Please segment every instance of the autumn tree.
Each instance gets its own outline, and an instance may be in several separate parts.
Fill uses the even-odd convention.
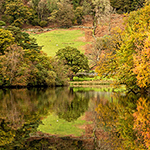
[[[32,8],[36,11],[38,18],[39,23],[40,21],[45,19],[44,18],[48,16],[47,2],[43,0],[30,0],[29,3],[28,3],[31,8]]]
[[[64,65],[67,66],[69,73],[68,71],[68,75],[72,81],[73,78],[73,74],[74,75],[78,72],[82,70],[88,70],[89,68],[88,64],[88,60],[86,56],[78,50],[75,48],[69,46],[64,48],[63,48],[57,51],[56,55],[59,60],[63,61]]]
[[[56,78],[55,79],[56,85],[62,86],[63,85],[68,85],[68,80],[67,71],[68,67],[64,65],[62,61],[54,58],[52,58],[51,61],[52,66],[53,70],[56,74]]]
[[[29,66],[30,73],[27,82],[28,80],[28,86],[37,86],[35,85],[44,86],[54,86],[55,84],[56,73],[52,70],[51,60],[52,59],[48,57],[45,53],[36,51],[37,50],[25,50],[25,54],[24,58],[26,61],[26,62]]]
[[[108,36],[103,36],[105,37],[100,37],[96,38],[96,40],[92,42],[92,51],[90,48],[88,51],[86,54],[86,55],[90,61],[91,68],[93,68],[98,65],[98,63],[101,59],[102,61],[102,59],[107,52],[108,54],[109,49],[110,51],[109,47],[110,41],[110,37]]]
[[[127,13],[128,11],[128,13],[132,11],[136,10],[144,6],[145,1],[143,0],[133,0],[135,1],[129,0],[125,0],[127,1],[123,0],[118,1],[116,0],[110,0],[111,5],[115,10],[116,8],[117,13]]]
[[[126,27],[124,31],[119,33],[119,32],[113,35],[115,40],[110,44],[114,46],[114,51],[113,55],[111,55],[111,53],[106,54],[111,56],[106,59],[109,61],[104,63],[100,61],[98,68],[97,67],[97,72],[102,75],[104,73],[109,72],[109,70],[113,70],[114,71],[109,73],[115,78],[116,78],[119,84],[125,84],[127,88],[127,89],[136,91],[139,89],[143,89],[144,87],[145,91],[149,86],[149,47],[149,41],[149,27],[148,29],[149,23],[149,18],[150,10],[149,12],[150,5],[149,5],[137,11],[130,13],[126,18]],[[104,69],[103,71],[101,66],[105,65]],[[116,40],[115,37],[119,37]],[[111,63],[113,60],[114,64]],[[142,71],[144,69],[147,71]],[[113,59],[112,58],[114,55]]]
[[[103,24],[107,22],[109,22],[109,26],[110,25],[111,17],[112,12],[113,14],[113,9],[110,4],[110,1],[108,0],[93,0],[92,2],[94,6],[94,23],[93,21],[94,28],[93,35],[95,35],[95,31],[97,27],[97,25],[98,25],[103,22]]]
[[[1,0],[0,3],[0,14],[2,15],[4,11],[4,5],[5,1],[3,0]]]
[[[24,23],[29,23],[33,18],[34,13],[33,9],[30,8],[23,4],[23,2],[19,0],[15,0],[17,1],[13,1],[9,2],[9,1],[5,3],[5,7],[4,16],[1,17],[5,19],[3,20],[15,26],[21,27]]]
[[[32,39],[29,34],[25,32],[22,32],[20,28],[18,27],[12,26],[8,26],[6,29],[10,31],[11,31],[12,34],[14,38],[14,42],[18,44],[17,45],[22,47],[24,49],[33,49],[37,51],[40,51],[41,49],[40,45],[39,47],[38,44],[37,45],[36,41],[33,37]]]
[[[144,43],[144,46],[142,50],[141,51],[137,51],[137,55],[136,53],[133,57],[135,68],[133,69],[134,73],[138,76],[136,76],[137,80],[137,84],[142,88],[142,87],[146,87],[145,88],[150,86],[150,47],[149,49],[150,45],[150,37],[148,33],[148,36]]]
[[[126,21],[127,24],[126,25],[125,33],[122,44],[120,48],[117,53],[118,54],[118,58],[117,56],[119,62],[118,66],[121,73],[119,76],[120,80],[121,81],[127,85],[129,87],[130,85],[131,89],[134,85],[138,85],[137,83],[139,80],[137,74],[135,74],[135,62],[133,58],[136,53],[142,54],[138,56],[144,59],[142,55],[143,51],[148,51],[146,50],[148,46],[147,41],[144,41],[147,39],[149,30],[148,25],[149,27],[149,23],[148,23],[150,11],[149,10],[150,6],[148,5],[141,9],[136,12],[134,12],[130,13],[130,14]],[[143,62],[145,66],[148,62],[149,64],[149,59],[147,59],[149,57],[149,53],[148,52],[146,57],[147,61]],[[148,87],[149,85],[149,76],[147,79],[147,71],[145,72],[143,72],[148,82]],[[123,59],[119,59],[119,55],[121,58]],[[149,67],[146,68],[149,69]],[[141,70],[142,72],[142,67]],[[144,88],[144,83],[143,86]]]
[[[10,85],[15,85],[16,81],[18,85],[27,85],[27,79],[29,74],[28,73],[28,69],[24,70],[26,68],[21,68],[23,64],[23,53],[24,53],[22,48],[17,46],[18,45],[10,45],[12,46],[8,47],[7,52],[5,52],[5,55],[0,56],[1,63],[0,64],[1,72],[0,70],[1,74],[0,77],[2,80],[2,84],[0,84],[1,85],[5,85],[3,84]]]
[[[38,46],[34,39],[30,38],[28,33],[22,32],[21,31],[18,27],[14,27],[10,26],[6,28],[8,29],[0,29],[0,34],[1,38],[0,43],[1,48],[0,55],[0,86],[4,87],[5,86],[38,86],[36,85],[43,86],[47,86],[62,85],[67,84],[67,80],[65,79],[67,78],[63,69],[60,69],[62,70],[61,74],[63,78],[62,79],[59,73],[60,70],[59,70],[52,66],[58,63],[54,63],[53,64],[54,60],[41,51],[41,47]]]
[[[4,54],[6,49],[6,48],[10,46],[10,44],[13,44],[14,42],[14,38],[11,32],[7,30],[3,29],[0,29],[0,54]]]
[[[82,23],[83,15],[83,7],[79,7],[81,6],[77,7],[74,11],[75,17],[74,25],[76,23],[77,24],[81,24]]]
[[[108,36],[108,35],[101,38],[97,38],[96,43],[94,46],[94,50],[92,52],[93,55],[91,55],[92,57],[95,56],[95,58],[98,58],[97,61],[95,59],[95,65],[97,65],[96,70],[96,71],[100,77],[106,77],[104,76],[112,77],[116,74],[117,70],[116,69],[117,65],[116,56],[116,51],[120,48],[123,36],[121,33],[122,33],[122,30],[118,28],[116,28],[112,30],[112,32],[111,36]],[[93,57],[92,60],[94,60]]]
[[[58,10],[53,10],[53,13],[52,11],[50,18],[49,16],[49,21],[58,23],[60,26],[65,27],[70,27],[73,23],[75,16],[72,6],[66,2],[62,2],[61,4],[59,1],[58,6]]]
[[[59,71],[52,66],[53,64],[51,58],[47,57],[45,53],[36,51],[37,50],[31,49],[23,49],[23,48],[16,45],[11,45],[7,50],[6,54],[0,56],[0,86],[4,87],[5,86],[49,86],[62,85],[67,84],[66,76],[64,76],[65,72],[62,71],[61,75],[65,77],[62,79],[60,75],[59,77]],[[57,81],[56,83],[56,79],[57,77]]]
[[[47,8],[50,14],[53,10],[57,10],[58,9],[57,2],[58,4],[58,0],[47,0],[46,6],[47,4]]]

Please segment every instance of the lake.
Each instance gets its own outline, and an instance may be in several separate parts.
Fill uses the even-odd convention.
[[[108,87],[94,88],[86,88],[78,87],[74,88],[68,87],[46,88],[12,89],[0,89],[0,150],[58,150],[96,150],[100,149],[105,150],[128,149],[148,149],[150,136],[150,130],[149,126],[150,120],[150,103],[148,95],[144,95],[129,93],[127,94],[118,90],[114,90],[112,87],[106,86]]]

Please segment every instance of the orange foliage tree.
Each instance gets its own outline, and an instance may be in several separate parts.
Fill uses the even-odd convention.
[[[132,90],[143,89],[148,89],[150,86],[150,65],[149,34],[150,30],[149,25],[150,21],[150,5],[149,5],[137,11],[132,12],[128,15],[127,16],[125,21],[126,27],[124,31],[120,32],[119,31],[119,30],[113,34],[112,33],[110,40],[113,42],[109,42],[109,51],[106,51],[104,56],[102,56],[96,71],[101,77],[102,74],[102,76],[106,74],[113,76],[119,83],[120,84],[125,84],[127,88]]]
[[[150,85],[150,37],[148,34],[148,38],[145,40],[144,47],[141,51],[137,51],[137,55],[136,53],[133,58],[134,58],[134,63],[135,65],[134,72],[137,76],[136,75],[137,80],[137,84],[141,87],[146,87]]]

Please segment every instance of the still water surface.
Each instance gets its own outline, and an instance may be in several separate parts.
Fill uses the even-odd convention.
[[[149,100],[146,96],[142,96],[137,94],[135,95],[131,93],[127,95],[122,92],[115,93],[111,87],[93,89],[95,88],[72,88],[66,87],[64,88],[61,87],[57,88],[52,88],[14,89],[0,89],[0,150],[10,149],[19,150],[67,150],[65,149],[74,150],[96,150],[100,149],[104,150],[129,149],[148,149],[149,139],[150,136],[148,135],[149,129],[150,118],[146,117],[150,112],[150,105]],[[145,126],[142,122],[139,118],[145,119]],[[138,138],[142,136],[142,139]]]

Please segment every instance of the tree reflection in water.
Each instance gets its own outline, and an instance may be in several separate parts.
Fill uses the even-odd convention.
[[[60,118],[64,119],[69,122],[76,120],[88,109],[89,98],[89,94],[87,93],[83,94],[81,93],[80,95],[74,92],[72,88],[70,88],[70,91],[69,89],[68,94],[64,93],[64,91],[59,94],[57,94],[57,98],[54,104],[55,108],[56,108],[55,110],[57,114],[59,117]]]
[[[128,149],[135,150],[148,150],[150,145],[150,99],[147,97],[137,94],[130,93],[126,95],[118,94],[113,95],[119,100],[115,102],[101,100],[96,110],[98,115],[98,127],[99,131],[106,131],[104,132],[103,133],[103,140],[99,133],[97,140],[97,146],[99,143],[99,148],[102,148],[102,144],[104,149],[125,149],[130,150]]]
[[[24,141],[29,138],[31,133],[36,132],[36,130],[41,121],[40,122],[40,118],[47,114],[49,110],[44,108],[49,108],[50,104],[48,102],[42,105],[40,105],[40,101],[41,101],[36,93],[40,90],[34,91],[36,90],[30,91],[26,89],[21,89],[17,90],[15,89],[9,90],[9,89],[5,91],[4,90],[0,90],[0,102],[1,100],[0,107],[0,131],[1,129],[0,136],[1,136],[0,141],[0,146],[3,147],[3,146],[8,149],[10,149],[10,147],[14,147],[15,149],[20,146],[20,149],[24,147]]]
[[[45,138],[45,136],[36,136],[35,133],[38,127],[41,123],[41,119],[47,116],[51,112],[56,112],[60,116],[65,119],[69,121],[76,119],[83,113],[88,109],[88,103],[89,99],[85,98],[85,96],[78,96],[71,90],[67,88],[61,88],[53,89],[47,90],[49,89],[40,88],[42,89],[14,89],[0,90],[0,145],[0,149],[20,149],[18,150],[25,149],[47,149],[45,150],[52,149],[71,149],[82,148],[82,141],[75,139],[69,137],[65,139],[56,137]],[[67,111],[66,116],[62,115]],[[76,114],[75,111],[79,111]]]
[[[12,89],[0,90],[0,149],[5,150],[13,149],[16,150],[31,150],[35,149],[42,150],[67,150],[65,149],[74,150],[78,150],[82,149],[89,150],[99,149],[108,150],[126,149],[137,150],[149,150],[150,142],[150,98],[143,96],[139,94],[135,95],[131,93],[128,94],[107,92],[98,90],[98,91],[90,90],[85,92],[84,90],[75,92],[73,89],[67,88],[46,89],[42,88],[40,89],[37,88],[33,89]],[[73,121],[80,117],[86,110],[90,111],[89,116],[93,122],[91,126],[92,136],[90,135],[91,140],[87,140],[80,137],[79,138],[71,136],[65,137],[59,137],[55,135],[51,135],[39,132],[37,130],[43,119],[47,117],[51,113],[56,113],[59,117],[69,121]],[[96,112],[92,110],[96,108]]]

